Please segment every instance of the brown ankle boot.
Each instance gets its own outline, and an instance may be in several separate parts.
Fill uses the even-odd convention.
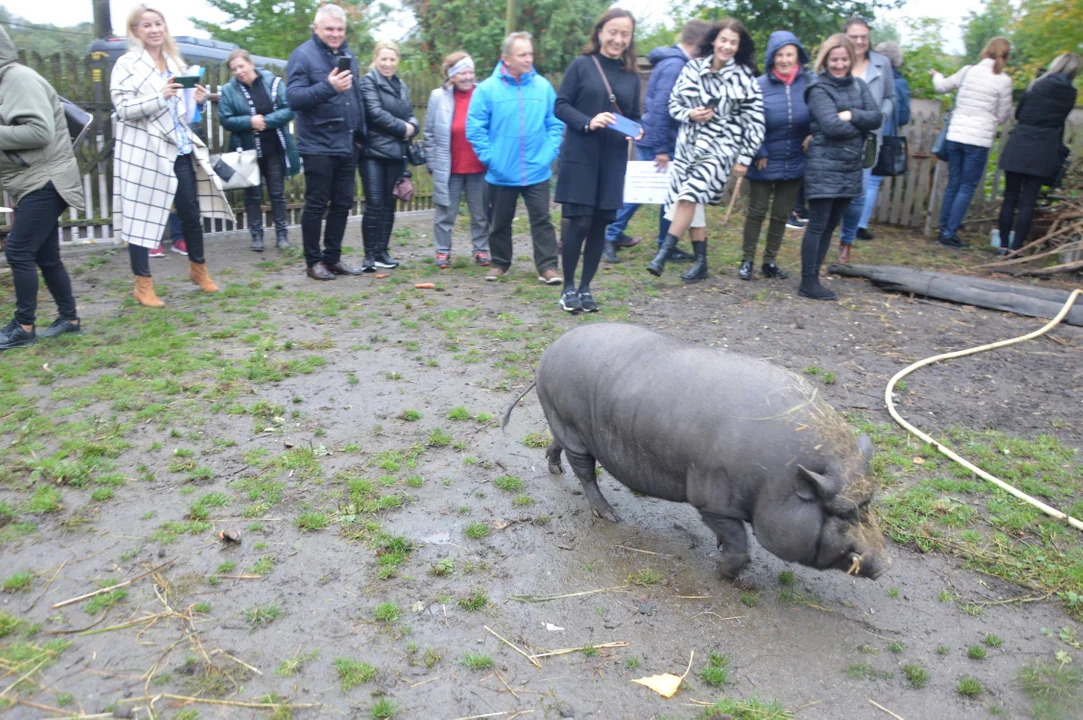
[[[189,276],[191,281],[199,286],[202,291],[207,292],[216,292],[220,289],[210,278],[205,264],[201,263],[189,262]]]
[[[847,244],[841,244],[840,249],[839,258],[839,262],[843,264],[850,264],[850,255],[851,245]]]
[[[133,295],[136,301],[140,304],[147,307],[158,308],[164,307],[164,303],[156,295],[154,291],[152,277],[136,276],[135,277],[135,287]]]

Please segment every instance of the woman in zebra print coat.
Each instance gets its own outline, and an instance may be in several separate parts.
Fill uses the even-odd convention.
[[[696,259],[693,267],[681,277],[687,283],[697,282],[707,277],[704,205],[720,203],[723,189],[731,173],[743,177],[765,135],[762,92],[755,78],[758,73],[754,58],[754,43],[744,26],[736,19],[726,19],[712,26],[702,41],[698,58],[686,64],[670,96],[669,105],[671,116],[681,122],[674,159],[670,171],[670,186],[665,208],[666,218],[673,222],[657,255],[647,268],[655,276],[661,275],[667,256],[683,233],[689,228]]]

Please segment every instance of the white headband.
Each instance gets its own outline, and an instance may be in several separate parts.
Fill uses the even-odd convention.
[[[475,66],[473,59],[467,56],[458,61],[450,67],[447,72],[447,76],[449,79],[463,71],[468,69],[473,70]]]

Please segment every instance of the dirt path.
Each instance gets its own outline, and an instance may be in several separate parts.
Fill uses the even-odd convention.
[[[469,264],[438,274],[430,262],[428,217],[401,219],[393,247],[408,263],[390,278],[358,277],[318,285],[303,276],[298,259],[250,253],[239,235],[211,247],[212,275],[225,289],[218,297],[194,293],[177,255],[153,264],[168,309],[156,313],[132,305],[124,254],[83,254],[71,261],[88,335],[5,355],[0,381],[4,471],[0,475],[0,575],[33,574],[26,587],[0,593],[0,708],[11,698],[88,714],[127,708],[167,718],[267,716],[270,711],[181,699],[277,704],[277,717],[394,716],[402,718],[693,718],[728,697],[738,718],[889,718],[874,702],[904,718],[1027,716],[1034,709],[1018,678],[1023,667],[1077,659],[1082,630],[1064,588],[1083,585],[1083,554],[1079,535],[1041,523],[893,431],[881,400],[884,384],[899,368],[924,356],[1024,333],[1042,324],[1034,319],[883,294],[863,281],[830,280],[841,302],[813,304],[796,297],[796,281],[737,281],[734,233],[711,255],[716,274],[701,286],[683,287],[673,267],[657,282],[641,271],[650,251],[642,245],[596,283],[601,317],[572,317],[558,311],[556,290],[537,284],[523,235],[510,281],[486,284]],[[536,441],[547,429],[535,395],[526,395],[504,434],[496,423],[546,345],[568,327],[595,320],[629,320],[695,343],[729,348],[809,375],[831,402],[876,439],[885,515],[895,563],[876,583],[784,564],[756,546],[749,569],[737,585],[718,580],[713,539],[692,508],[634,495],[606,476],[601,488],[623,519],[614,526],[593,518],[573,476],[550,477]],[[920,371],[900,394],[902,413],[922,427],[946,434],[1063,506],[1083,510],[1080,470],[1083,331],[1064,326],[1039,342]],[[950,267],[977,255],[937,256],[918,239],[888,232],[860,249],[862,260]],[[694,650],[692,669],[676,697],[666,700],[629,680],[658,672],[683,673]],[[169,562],[157,575],[60,609],[49,606]],[[495,634],[532,654],[618,642],[626,645],[545,657],[534,666]],[[1013,552],[1034,548],[1057,573],[1041,580]],[[55,716],[22,703],[7,711],[12,718]],[[795,270],[797,236],[790,234],[782,266]],[[965,568],[966,560],[1001,577],[1019,578],[1022,586]],[[227,527],[242,533],[239,545],[217,539]],[[976,680],[972,698],[958,692],[963,678]],[[573,594],[537,603],[515,597]],[[419,280],[435,280],[437,290],[414,290]],[[753,699],[782,708],[756,713]],[[701,673],[714,652],[716,672]],[[1042,596],[1044,602],[997,603]],[[347,245],[360,245],[351,225]]]

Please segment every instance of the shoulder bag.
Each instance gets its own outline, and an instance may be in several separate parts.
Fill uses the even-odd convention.
[[[949,129],[952,112],[947,112],[944,117],[944,123],[933,144],[932,149],[932,153],[939,159],[946,162],[948,160],[947,147],[947,134]],[[964,71],[958,87],[956,91],[955,100],[958,98],[958,94],[961,90],[967,74],[972,66],[968,66]],[[956,103],[953,100],[953,109]]]
[[[597,56],[592,53],[591,57],[602,79],[610,102],[617,114],[623,116],[624,114],[617,101],[614,93]],[[635,160],[635,153],[634,142],[628,142],[628,160]],[[634,141],[634,137],[629,139]]]
[[[243,189],[258,186],[261,181],[257,151],[253,150],[239,150],[210,156],[209,161],[216,175],[221,179],[223,190],[232,190]]]

